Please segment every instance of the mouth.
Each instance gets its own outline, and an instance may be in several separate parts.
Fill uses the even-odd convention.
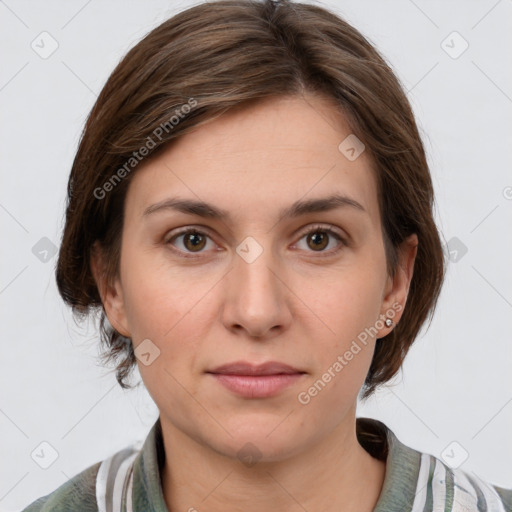
[[[265,398],[274,396],[288,387],[294,384],[306,374],[305,372],[286,364],[272,361],[258,365],[254,365],[243,361],[229,363],[218,367],[205,373],[212,375],[215,380],[234,394],[247,398]]]

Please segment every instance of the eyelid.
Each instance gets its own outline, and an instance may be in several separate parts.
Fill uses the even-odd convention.
[[[325,231],[332,234],[338,236],[341,240],[345,241],[345,237],[339,229],[335,225],[328,223],[318,223],[312,224],[307,226],[299,231],[296,236],[303,236],[315,231]]]

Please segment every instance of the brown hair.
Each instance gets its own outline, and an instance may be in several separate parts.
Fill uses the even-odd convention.
[[[131,49],[110,76],[87,119],[69,177],[66,219],[56,271],[59,292],[78,317],[100,307],[100,338],[106,349],[106,360],[117,360],[116,378],[123,388],[131,387],[124,381],[136,364],[132,343],[113,329],[106,317],[90,265],[93,244],[98,241],[106,256],[105,274],[110,283],[118,275],[124,200],[133,170],[143,155],[153,155],[172,140],[236,107],[271,96],[319,93],[333,99],[347,119],[354,134],[364,142],[376,175],[388,271],[393,276],[397,266],[397,247],[409,234],[416,233],[419,241],[414,272],[405,309],[401,320],[388,335],[377,341],[372,363],[364,384],[362,397],[366,398],[380,385],[394,376],[427,317],[432,317],[444,277],[445,265],[441,242],[433,217],[434,194],[424,149],[410,105],[396,76],[373,46],[355,28],[322,7],[285,1],[221,0],[191,7],[162,23]]]

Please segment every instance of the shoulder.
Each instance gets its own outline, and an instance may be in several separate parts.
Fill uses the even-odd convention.
[[[429,509],[436,509],[436,505],[455,511],[475,511],[486,510],[498,512],[512,512],[512,489],[503,488],[486,481],[473,472],[451,467],[442,460],[428,453],[420,453],[421,459],[417,483],[417,502],[422,504]]]
[[[22,512],[56,512],[74,510],[78,510],[86,512],[97,512],[96,497],[96,480],[99,468],[102,462],[98,462],[84,470],[60,486],[56,490],[45,496],[41,497],[26,507]]]
[[[449,464],[450,460],[419,451],[401,442],[391,429],[382,422],[372,418],[357,418],[357,431],[358,439],[364,448],[374,457],[386,462],[386,471],[382,492],[374,512],[394,512],[398,510],[417,512],[427,510],[431,511],[470,512],[484,511],[495,512],[512,512],[512,489],[507,489],[488,482],[473,473],[453,464]]]
[[[114,488],[119,489],[118,480],[122,480],[124,484],[132,463],[138,453],[134,447],[129,447],[115,453],[110,457],[91,466],[76,475],[49,494],[39,498],[26,507],[22,512],[67,512],[72,510],[83,512],[98,512],[98,501],[104,501],[109,494],[114,492]],[[125,484],[120,487],[126,489]]]

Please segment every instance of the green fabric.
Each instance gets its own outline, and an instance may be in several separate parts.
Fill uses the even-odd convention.
[[[382,490],[374,512],[406,512],[410,511],[416,495],[422,454],[400,442],[391,430],[378,420],[367,418],[357,418],[357,434],[359,442],[371,455],[386,461],[386,472]],[[133,510],[137,512],[167,512],[160,481],[160,472],[165,460],[161,430],[160,418],[151,429],[135,461],[133,477]],[[66,512],[73,511],[88,512],[97,511],[95,484],[100,463],[98,462],[81,472],[49,495],[39,498],[21,512]],[[451,470],[446,465],[446,479],[442,484],[446,496],[445,511],[451,511],[454,498],[454,476],[459,470]],[[512,512],[512,490],[493,486],[501,499],[507,512]],[[432,510],[433,488],[429,484],[426,490],[427,496],[424,511]],[[428,483],[432,484],[434,465],[443,463],[430,455],[430,467],[428,473]],[[481,492],[476,485],[476,496],[481,500]],[[480,509],[475,505],[475,512]]]

